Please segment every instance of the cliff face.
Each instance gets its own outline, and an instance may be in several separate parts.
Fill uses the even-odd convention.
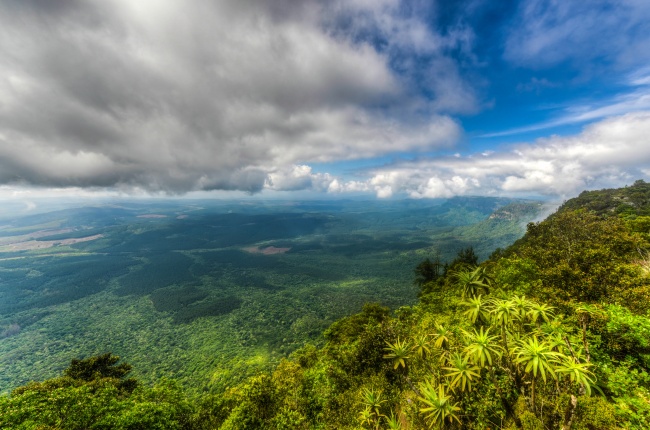
[[[542,210],[542,203],[536,202],[532,202],[530,203],[513,203],[498,209],[491,214],[488,219],[493,220],[517,221],[518,220],[529,219],[536,216]]]

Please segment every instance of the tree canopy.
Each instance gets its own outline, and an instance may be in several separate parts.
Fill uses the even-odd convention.
[[[338,320],[324,332],[323,346],[305,345],[269,372],[263,372],[221,392],[189,396],[172,381],[164,380],[150,388],[128,377],[132,368],[110,353],[73,361],[59,378],[28,384],[0,398],[0,428],[110,429],[170,428],[187,429],[411,429],[434,428],[465,429],[541,429],[550,428],[575,429],[650,428],[650,276],[646,262],[648,229],[632,222],[628,211],[602,212],[569,204],[545,221],[529,225],[526,235],[519,242],[480,265],[472,249],[464,250],[449,265],[428,258],[415,267],[415,282],[422,288],[421,302],[392,311],[378,304],[366,304],[360,313]],[[644,194],[647,184],[638,183],[631,188]],[[599,200],[587,193],[579,197],[584,201]]]

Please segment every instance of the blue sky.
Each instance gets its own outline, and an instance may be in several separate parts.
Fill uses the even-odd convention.
[[[246,195],[288,198],[374,196],[381,198],[429,198],[468,195],[522,196],[564,199],[587,189],[622,186],[650,176],[650,4],[645,0],[410,1],[388,0],[222,1],[12,0],[0,3],[0,197],[18,199],[42,196],[168,196],[235,197]]]

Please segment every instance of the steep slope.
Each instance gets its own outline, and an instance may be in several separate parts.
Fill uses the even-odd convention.
[[[528,232],[519,242],[477,269],[450,264],[448,272],[436,280],[421,304],[389,314],[387,309],[368,305],[361,314],[338,321],[326,331],[327,343],[323,349],[303,348],[271,374],[258,376],[222,397],[218,407],[212,409],[213,425],[220,428],[281,428],[281,422],[289,428],[488,428],[648,428],[650,418],[649,390],[650,340],[649,300],[650,280],[638,260],[638,250],[649,247],[642,235],[635,233],[625,219],[613,213],[597,213],[570,201],[559,212],[543,222],[529,225]],[[641,204],[636,207],[640,213],[647,208]],[[593,197],[584,193],[580,199]]]
[[[642,180],[638,180],[632,185],[617,189],[606,189],[595,191],[584,191],[579,196],[564,203],[559,211],[582,209],[606,216],[613,215],[621,215],[625,217],[650,215],[650,184]]]

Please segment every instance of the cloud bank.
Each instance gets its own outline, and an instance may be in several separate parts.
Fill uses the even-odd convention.
[[[445,52],[463,37],[434,35],[415,13],[404,11],[398,1],[300,2],[177,0],[136,1],[126,0],[81,1],[10,0],[0,4],[0,183],[58,187],[107,187],[181,193],[196,190],[232,190],[291,189],[323,182],[302,179],[299,166],[311,163],[364,158],[406,151],[420,152],[454,145],[462,131],[450,114],[473,109],[473,94]],[[408,62],[416,54],[427,62],[431,75],[422,83]],[[429,90],[425,98],[421,93],[423,86]]]
[[[419,160],[399,163],[371,172],[372,176],[367,182],[368,188],[374,190],[379,198],[401,194],[416,198],[450,197],[456,195],[509,195],[571,197],[582,190],[626,185],[637,179],[650,176],[650,112],[638,112],[610,118],[588,126],[579,134],[572,136],[556,136],[540,139],[532,143],[516,145],[497,152],[490,151],[469,156]]]
[[[621,185],[650,175],[650,80],[649,76],[650,8],[641,0],[574,2],[531,0],[499,4],[482,0],[435,2],[395,0],[245,0],[56,0],[7,0],[0,3],[0,195],[37,188],[75,193],[183,194],[206,191],[279,192],[310,191],[333,194],[372,193],[382,198],[397,196],[424,198],[469,194],[496,194],[570,196],[585,188]],[[499,137],[569,125],[590,124],[574,136],[552,136],[509,147],[473,150],[463,133],[460,119],[495,108],[493,118],[513,117],[512,126],[492,128],[481,137]],[[544,103],[543,94],[571,93],[568,97],[550,101],[552,112],[533,121],[526,117],[530,104]],[[498,111],[515,93],[530,103]],[[601,89],[611,73],[618,83],[599,95],[590,97],[593,88]],[[461,156],[431,156],[452,151],[462,141],[467,152]],[[506,93],[486,94],[494,83]]]

